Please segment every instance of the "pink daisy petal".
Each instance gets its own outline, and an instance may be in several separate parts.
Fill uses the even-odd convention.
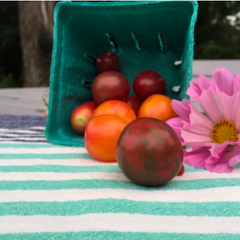
[[[171,127],[172,127],[178,136],[182,144],[183,140],[181,136],[181,130],[183,126],[183,122],[181,118],[173,118],[166,121],[166,123]]]
[[[211,134],[213,126],[213,123],[206,117],[201,113],[191,104],[190,106],[191,112],[189,118],[190,116],[190,124],[186,124],[184,121],[184,127],[183,125],[182,130],[181,137],[183,138],[184,142],[183,141],[184,146],[189,146],[202,144],[203,146],[206,145],[212,144]]]
[[[173,109],[177,114],[180,117],[184,120],[188,122],[189,122],[190,107],[188,106],[191,104],[189,100],[185,99],[181,100],[183,101],[172,100],[172,105]]]
[[[213,87],[215,87],[216,92],[223,92],[230,96],[233,95],[233,88],[234,78],[233,76],[227,69],[223,68],[218,68],[220,69],[216,69],[213,74]]]
[[[203,90],[205,89],[209,89],[211,85],[211,81],[208,77],[207,79],[203,74],[200,74],[198,80],[196,81],[190,81],[190,86],[187,91],[187,95],[193,100],[197,100],[200,96],[201,95]]]
[[[193,150],[189,152],[185,150],[184,151],[184,163],[188,164],[196,168],[200,168],[204,169],[205,167],[205,163],[206,159],[208,159],[210,155],[209,147],[202,147],[202,148],[195,150]]]
[[[233,167],[231,167],[226,159],[225,158],[223,162],[223,159],[219,160],[218,158],[213,158],[215,157],[210,156],[206,162],[206,168],[209,172],[226,173],[231,173],[233,169]]]
[[[240,132],[240,115],[239,113],[236,117],[236,121],[235,124],[236,122],[236,127],[239,132]],[[239,137],[238,139],[240,139]]]
[[[213,93],[211,90],[203,90],[202,95],[199,97],[198,101],[203,109],[209,117],[213,122],[219,122],[222,118],[222,114],[214,98]]]
[[[240,71],[236,76],[234,80],[233,87],[233,94],[235,94],[240,91]]]
[[[228,146],[226,150],[227,152],[231,152],[233,156],[232,157],[229,161],[229,165],[233,167],[235,167],[239,161],[240,159],[240,146],[238,142],[237,144],[229,145]]]
[[[198,145],[205,146],[211,146],[213,142],[213,141],[210,136],[211,135],[207,136],[199,135],[199,134],[183,130],[182,129],[181,136],[183,139],[184,140],[183,143],[184,146],[194,146]]]
[[[225,142],[222,144],[217,144],[215,143],[213,144],[211,150],[210,148],[211,156],[213,156],[215,158],[219,158],[219,154],[227,147],[228,143],[229,142]]]
[[[219,104],[222,111],[223,117],[229,121],[232,122],[236,123],[238,129],[240,130],[240,117],[239,119],[240,109],[239,105],[240,101],[240,92],[231,96],[229,96],[222,92],[216,93],[216,95]]]
[[[193,146],[192,146],[191,150],[194,151],[200,150],[200,149],[204,147],[201,145],[195,145]],[[212,149],[210,148],[212,147],[208,146],[209,149]],[[211,145],[212,145],[212,144],[211,143]]]
[[[196,107],[191,104],[190,106],[191,112],[189,116],[190,120],[190,123],[191,127],[189,127],[185,125],[184,128],[185,129],[194,133],[205,136],[210,136],[213,127],[213,123],[205,116],[196,109]]]
[[[232,145],[228,145],[230,144],[226,142],[226,143],[219,145],[214,145],[212,149],[211,150],[211,155],[206,161],[206,169],[211,172],[224,173],[222,172],[231,173],[234,167],[237,163],[240,157],[240,147],[238,144]]]

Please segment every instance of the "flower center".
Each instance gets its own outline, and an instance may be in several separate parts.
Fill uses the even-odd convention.
[[[222,144],[223,143],[227,141],[231,142],[231,141],[235,142],[238,141],[238,131],[237,131],[235,123],[229,122],[225,119],[218,123],[214,123],[213,130],[211,135],[211,139],[212,137],[214,143]]]

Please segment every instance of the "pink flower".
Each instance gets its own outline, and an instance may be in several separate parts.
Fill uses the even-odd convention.
[[[222,68],[216,70],[213,75],[213,81],[200,74],[199,78],[197,82],[191,82],[187,93],[191,99],[196,101],[200,104],[206,115],[206,116],[194,107],[191,101],[185,99],[180,102],[175,100],[172,101],[172,106],[174,110],[179,116],[179,118],[174,118],[167,121],[167,123],[176,131],[183,146],[189,146],[192,148],[184,150],[184,163],[189,164],[196,168],[205,168],[211,172],[216,172],[220,173],[225,172],[230,173],[240,158],[240,109],[239,105],[240,101],[240,73],[234,78],[228,70]]]
[[[187,95],[193,100],[197,100],[201,94],[204,89],[206,90],[210,89],[214,92],[223,92],[229,96],[231,96],[235,94],[240,91],[240,72],[237,74],[235,78],[233,76],[228,70],[224,68],[219,68],[221,69],[216,69],[213,74],[213,81],[210,79],[201,74],[198,79],[198,81],[190,81],[190,86],[187,91]]]

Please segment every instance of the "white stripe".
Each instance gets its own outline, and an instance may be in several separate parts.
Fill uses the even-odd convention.
[[[0,158],[0,166],[32,166],[41,165],[74,166],[101,166],[118,165],[115,163],[107,163],[99,161],[92,159],[59,159],[55,160],[45,159],[15,159],[1,160]],[[225,174],[211,173],[207,171],[199,172],[185,172],[184,175],[180,176],[176,176],[172,181],[184,181],[189,180],[212,179],[236,179],[240,177],[240,167],[239,169],[235,169],[231,174]],[[26,175],[26,173],[19,172],[17,173],[11,173],[12,174],[16,174],[14,178],[23,180]],[[5,176],[4,178],[3,174],[6,174],[10,176],[6,177],[10,180],[11,180],[10,173],[5,173],[1,173],[0,178],[0,180],[5,180]],[[84,152],[85,148],[82,148],[83,152]],[[20,177],[19,178],[16,176],[20,175]],[[0,153],[2,153],[1,150],[0,148]],[[45,173],[46,175],[50,173]],[[45,148],[44,151],[46,150]],[[32,179],[27,179],[30,180]]]
[[[54,148],[43,148],[45,149],[39,148],[4,148],[0,148],[0,153],[17,154],[45,154],[70,153],[87,153],[87,152],[86,148],[82,147],[58,147]]]
[[[0,217],[1,226],[0,233],[17,233],[50,232],[68,232],[91,231],[109,231],[132,232],[157,232],[180,233],[240,233],[240,229],[239,225],[240,221],[240,217],[197,217],[175,216],[164,216],[140,214],[116,213],[118,214],[110,213],[106,214],[102,213],[97,214],[88,214],[77,216],[4,216]]]
[[[240,187],[222,187],[220,188],[215,188],[199,190],[166,190],[162,191],[150,190],[146,192],[141,190],[119,189],[77,189],[55,190],[28,190],[0,191],[0,202],[16,202],[21,201],[32,202],[36,202],[40,201],[47,202],[58,201],[56,202],[67,201],[75,201],[97,199],[106,199],[110,198],[117,199],[122,199],[138,201],[157,202],[220,202],[224,201],[233,202],[237,201],[240,202]]]
[[[12,138],[8,140],[21,140],[33,141],[37,141],[38,140],[39,141],[44,140],[42,141],[46,141],[46,138],[44,137],[41,138],[37,136],[35,137],[36,136],[32,136],[30,137],[26,137]],[[7,140],[6,138],[0,138],[0,142],[1,141]]]
[[[54,173],[38,172],[24,173],[26,172],[15,173],[9,172],[11,173],[1,173],[0,176],[0,181],[27,181],[31,180],[38,181],[38,180],[49,181],[53,180],[54,181],[74,180],[99,179],[110,180],[125,181],[129,181],[122,173],[118,173],[100,172],[80,173]]]
[[[39,132],[38,131],[30,130],[26,130],[12,129],[0,129],[0,132],[3,133],[11,133],[15,132],[16,133],[26,133],[35,134],[39,134]]]
[[[11,141],[13,139],[8,139],[10,140],[1,140],[0,143],[8,144],[12,143],[10,144],[46,144],[44,145],[48,144],[47,140],[45,139],[46,140],[41,140],[37,142],[36,143],[34,139],[30,141],[26,142],[25,141],[16,139],[17,140]],[[1,146],[0,148],[1,150]]]
[[[82,174],[89,179],[101,179],[101,175],[102,179],[117,180],[121,180],[113,174],[106,177],[109,173],[103,172],[93,172],[83,173],[63,173],[41,172],[12,172],[6,173],[2,172],[0,175],[0,181],[5,181],[3,180],[12,181],[39,180],[60,180],[81,179],[85,179],[80,175]],[[116,163],[106,163],[94,160],[95,159],[83,159],[55,160],[35,159],[31,159],[25,160],[19,159],[21,160],[0,160],[0,166],[30,166],[43,165],[66,166],[76,166],[74,167],[83,166],[110,166],[108,165],[116,166]],[[180,177],[176,177],[171,181],[186,181],[190,180],[211,179],[222,179],[224,182],[224,179],[235,179],[239,178],[240,170],[239,168],[230,174],[212,174],[208,172],[192,172],[186,173]]]
[[[0,158],[0,166],[27,166],[46,165],[53,165],[72,166],[95,166],[104,165],[102,166],[116,165],[116,163],[108,163],[99,161],[92,159],[59,159],[55,160],[41,159],[30,159],[24,160],[26,159],[5,160],[1,160]],[[2,172],[0,175],[0,180],[1,178],[1,176]]]
[[[4,139],[6,140],[2,140],[0,143],[9,144],[17,144],[21,145],[26,144],[31,144],[44,145],[42,146],[46,145],[50,145],[55,146],[51,144],[52,143],[47,142],[46,138],[44,141],[35,143],[33,142],[20,142],[12,141],[12,139]],[[0,146],[0,150],[4,148]]]
[[[29,127],[29,129],[43,130],[45,130],[45,125],[44,127],[42,126],[37,126],[33,127]]]
[[[10,134],[6,133],[5,135],[5,133],[1,133],[0,135],[0,139],[2,137],[33,137],[38,136],[36,137],[42,136],[40,137],[45,137],[44,133],[33,134],[31,135],[27,134],[27,135],[23,133],[17,134]]]

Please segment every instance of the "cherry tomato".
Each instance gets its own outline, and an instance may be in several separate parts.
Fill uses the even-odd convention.
[[[116,162],[116,148],[119,137],[121,133],[128,123],[120,117],[112,115],[103,115],[92,118],[87,125],[85,132],[85,146],[89,154],[94,158],[100,161],[111,162]]]
[[[98,105],[99,105],[104,102],[110,100],[121,100],[121,101],[125,100],[129,93],[130,89],[130,85],[127,79],[121,73],[113,71],[109,71],[99,74],[94,80],[92,86],[92,94],[94,102]]]
[[[140,107],[138,114],[138,118],[140,118],[149,117],[158,119],[162,121],[166,121],[171,118],[177,117],[177,115],[174,111],[171,105],[172,99],[166,96],[158,94],[156,94],[149,97],[144,101]]]
[[[94,111],[93,118],[97,116],[104,115],[113,115],[118,116],[122,118],[129,123],[136,119],[136,115],[133,109],[126,103],[122,101],[116,100],[111,100],[107,101],[98,106],[96,110]]]
[[[73,129],[77,132],[81,134],[83,134],[86,128],[87,123],[90,121],[94,112],[97,107],[97,106],[93,101],[89,101],[82,104],[75,108],[71,115],[71,124]]]
[[[117,56],[114,52],[108,51],[107,52],[103,52],[97,59],[97,67],[100,72],[111,71],[118,71],[119,69],[119,60]]]
[[[139,99],[134,96],[128,96],[125,101],[126,101],[127,104],[133,109],[137,116],[140,107],[141,105],[140,101],[139,100]]]
[[[135,93],[137,97],[140,101],[144,101],[146,99],[150,96],[156,94],[166,94],[166,85],[165,81],[162,76],[161,76],[156,72],[152,70],[145,70],[138,74],[134,80],[133,87]]]
[[[182,176],[184,173],[184,166],[183,164],[180,170],[177,175],[178,176]]]

